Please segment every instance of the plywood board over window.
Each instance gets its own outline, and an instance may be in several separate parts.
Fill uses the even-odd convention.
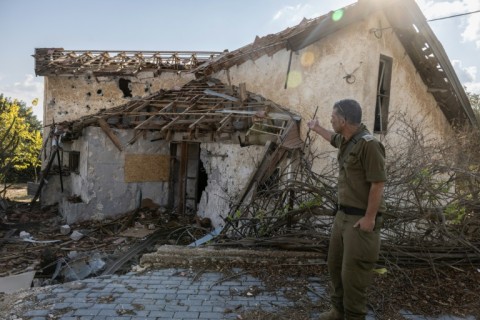
[[[125,174],[125,182],[168,182],[169,178],[170,164],[170,155],[161,155],[141,154],[143,155],[135,154],[127,154],[125,157],[125,164],[124,168]]]

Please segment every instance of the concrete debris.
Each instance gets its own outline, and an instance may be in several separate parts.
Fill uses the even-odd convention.
[[[0,292],[6,293],[10,293],[18,291],[24,289],[30,288],[31,284],[36,272],[34,271],[24,273],[0,278]]]
[[[154,205],[127,212],[123,215],[112,220],[67,224],[59,216],[57,207],[32,208],[26,204],[8,212],[8,223],[4,223],[0,229],[0,268],[0,277],[8,277],[35,270],[34,287],[43,286],[92,277],[108,270],[113,273],[118,272],[129,272],[132,265],[137,264],[142,253],[154,251],[156,246],[168,243],[186,245],[204,236],[206,231],[198,227],[194,218],[190,216],[181,216],[164,208],[158,208]]]
[[[20,238],[23,239],[32,239],[32,238],[31,234],[25,231],[21,231],[19,235]]]
[[[60,228],[60,232],[62,235],[66,235],[70,234],[71,230],[71,229],[69,225],[62,225]]]
[[[75,241],[78,241],[84,237],[84,235],[80,232],[76,230],[75,231],[74,230],[70,236],[71,239]]]
[[[96,275],[104,268],[106,264],[105,262],[98,253],[91,255],[91,253],[83,253],[82,255],[78,254],[73,262],[66,262],[60,274],[62,275],[65,281],[72,281],[85,279],[91,275]]]

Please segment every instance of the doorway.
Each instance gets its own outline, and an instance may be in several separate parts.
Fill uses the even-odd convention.
[[[181,214],[196,215],[198,206],[201,196],[207,185],[208,177],[200,157],[200,143],[181,141],[183,142],[173,142],[170,146],[171,164],[170,185],[169,204],[176,209],[177,214]]]

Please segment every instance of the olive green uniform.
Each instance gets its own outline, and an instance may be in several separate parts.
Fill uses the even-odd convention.
[[[328,267],[331,278],[333,292],[331,298],[333,306],[339,311],[345,313],[345,319],[365,319],[367,311],[366,306],[366,290],[371,281],[372,271],[378,258],[380,247],[380,240],[379,231],[383,222],[381,213],[386,211],[386,207],[383,197],[377,214],[374,232],[366,232],[353,227],[364,214],[368,204],[368,198],[371,182],[381,182],[386,181],[385,164],[385,150],[382,144],[370,135],[363,123],[356,134],[363,132],[364,136],[357,140],[353,147],[347,147],[348,143],[341,135],[335,134],[331,140],[331,144],[339,149],[338,156],[340,166],[338,182],[338,199],[339,209],[336,215],[330,240],[328,258]],[[347,149],[351,150],[342,164],[342,160]]]

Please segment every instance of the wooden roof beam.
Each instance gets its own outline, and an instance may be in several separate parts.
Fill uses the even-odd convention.
[[[101,128],[107,135],[113,143],[119,150],[119,151],[123,151],[123,148],[121,142],[111,129],[107,122],[102,118],[98,118],[98,120],[97,121]]]
[[[191,130],[198,124],[206,118],[206,115],[204,115],[202,116],[189,126],[190,131]]]
[[[165,131],[166,130],[174,124],[174,123],[180,119],[180,116],[175,117],[170,123],[169,123],[163,127],[162,127],[161,131]]]

